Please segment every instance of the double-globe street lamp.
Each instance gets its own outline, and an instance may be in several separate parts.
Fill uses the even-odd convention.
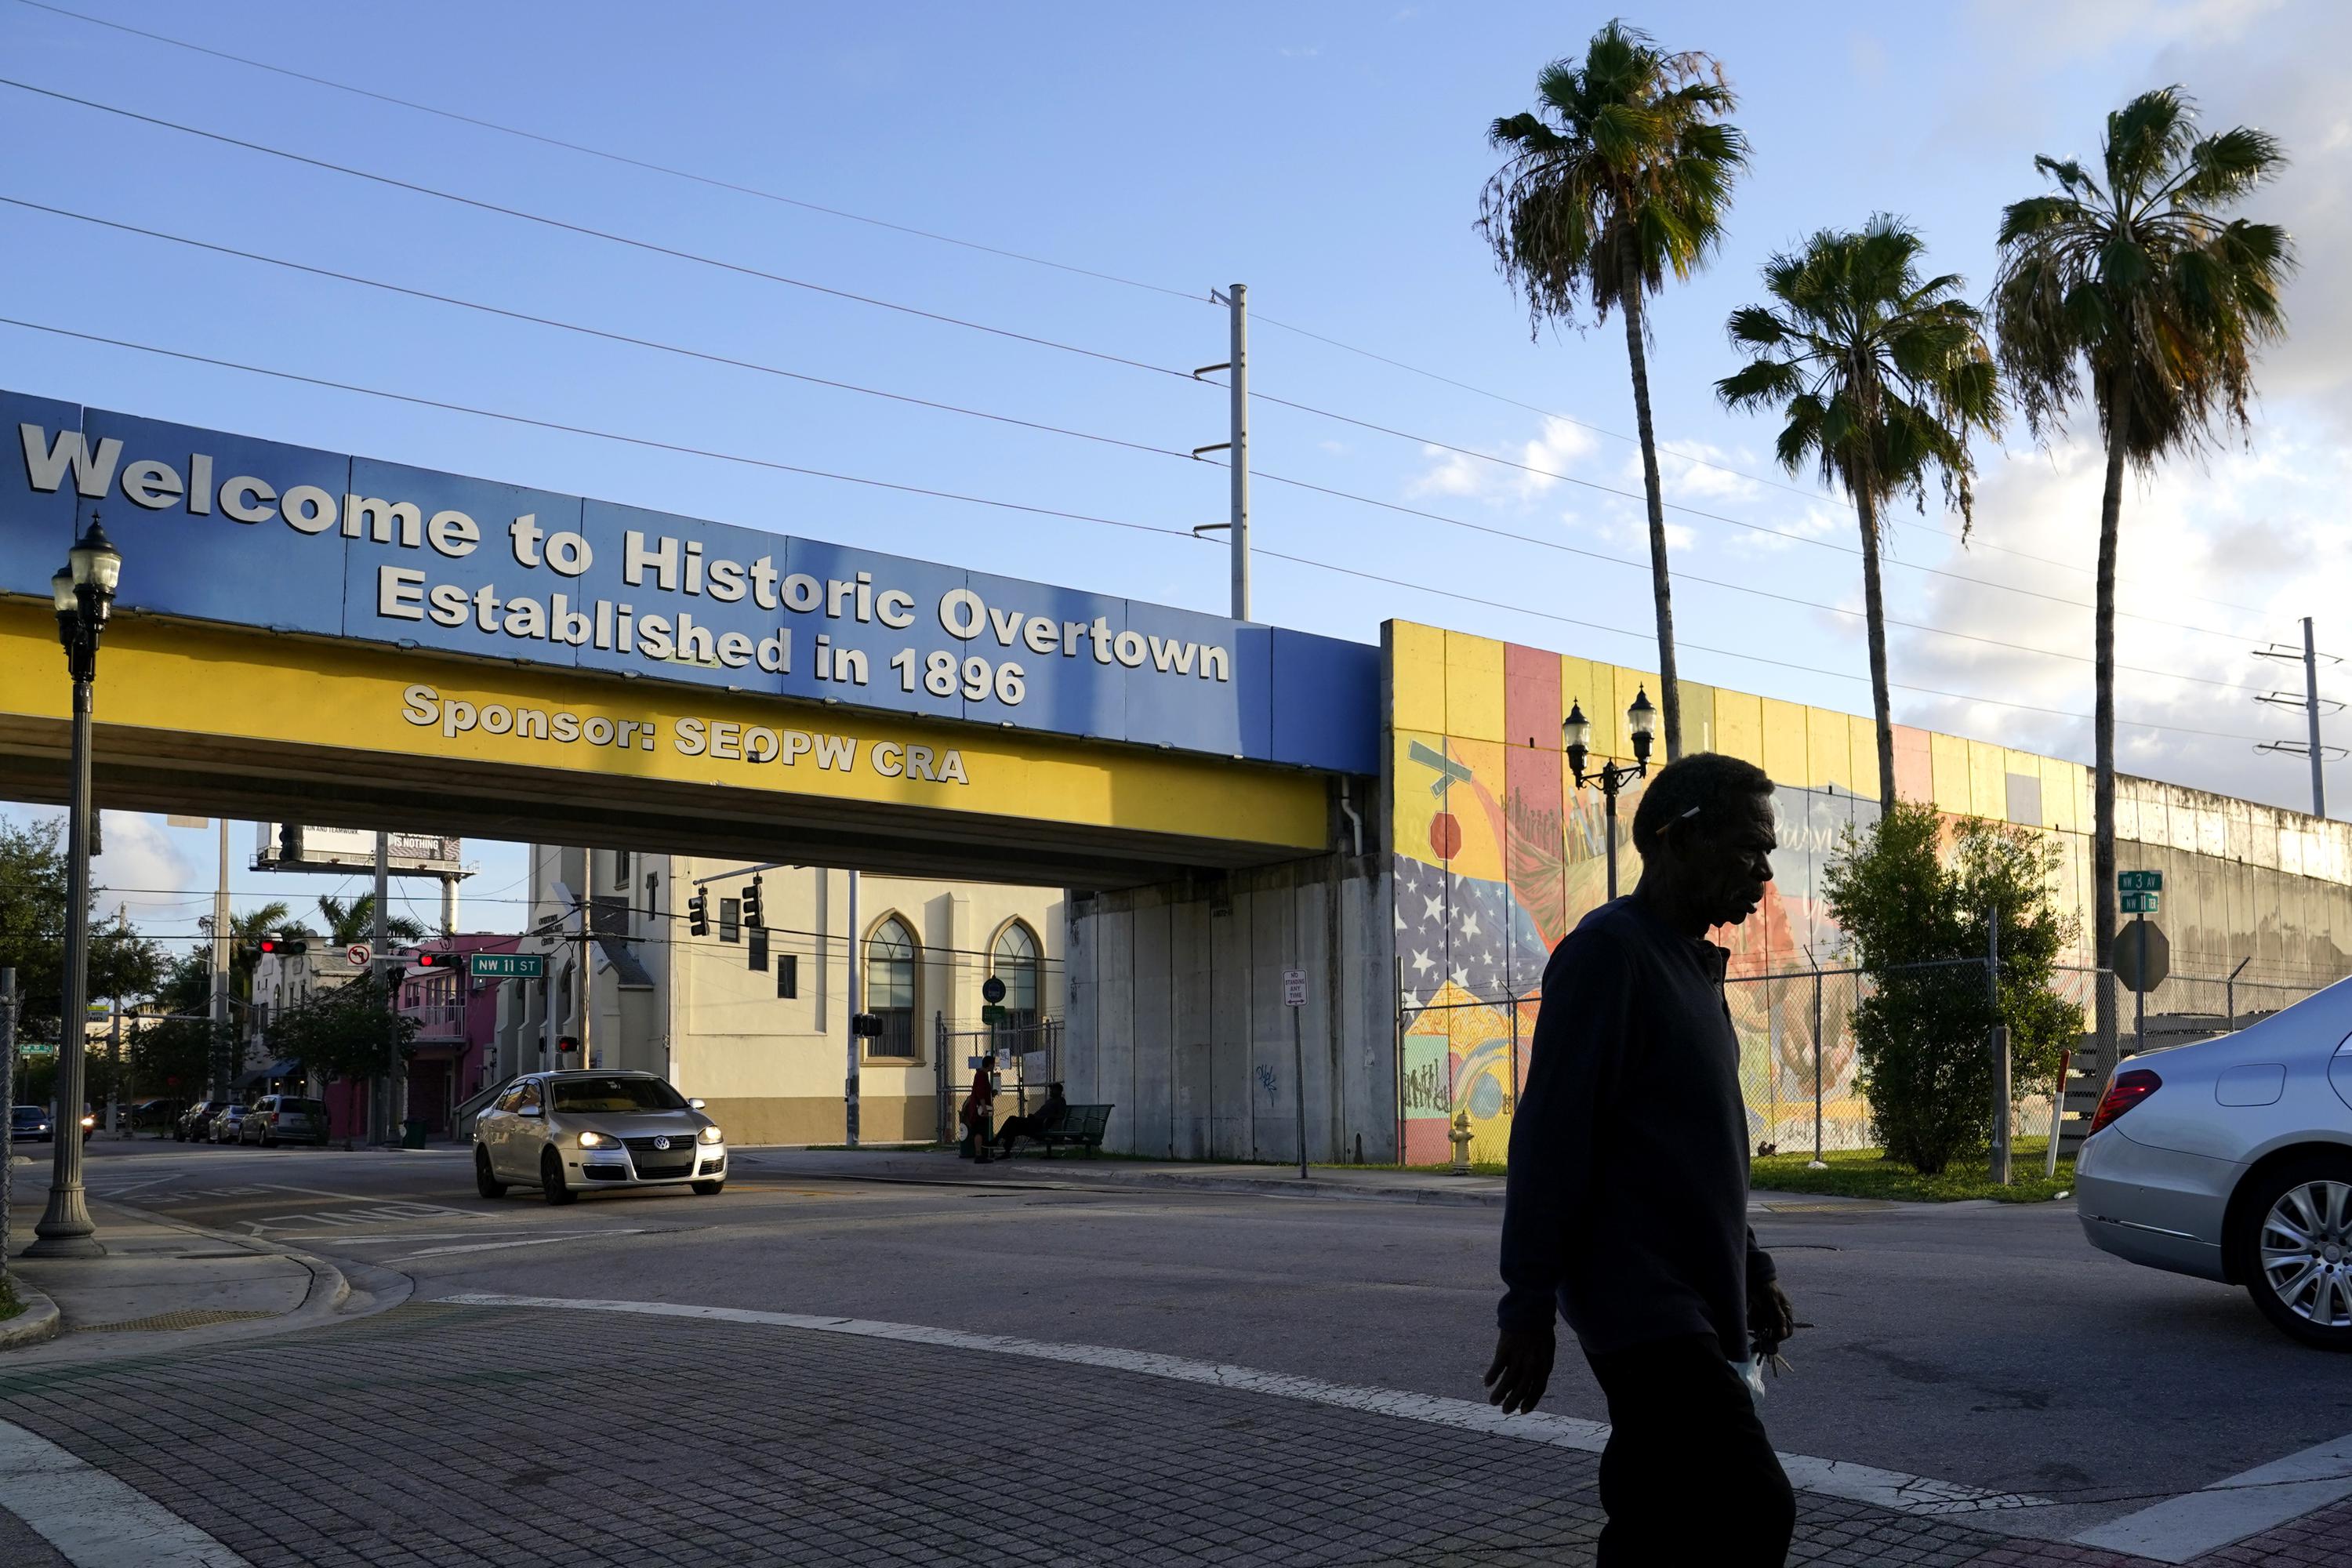
[[[1625,726],[1634,754],[1634,762],[1625,764],[1604,757],[1596,770],[1587,773],[1591,726],[1575,700],[1562,726],[1565,748],[1575,784],[1592,784],[1600,788],[1605,798],[1607,894],[1612,900],[1618,896],[1616,827],[1618,794],[1624,785],[1645,775],[1655,729],[1656,710],[1642,687],[1625,713]]]
[[[82,1172],[83,1146],[78,1129],[84,1092],[91,795],[91,715],[98,647],[119,583],[122,558],[108,541],[94,510],[88,529],[68,552],[68,565],[52,578],[54,605],[72,682],[72,727],[69,767],[68,876],[65,912],[61,1033],[55,1087],[58,1109],[50,1194],[26,1257],[47,1258],[103,1255],[86,1205]]]

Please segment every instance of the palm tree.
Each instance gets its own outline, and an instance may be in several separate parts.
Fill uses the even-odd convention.
[[[1665,744],[1669,760],[1682,753],[1681,721],[1663,504],[1649,392],[1643,295],[1662,291],[1666,271],[1686,281],[1718,241],[1731,184],[1747,161],[1746,137],[1723,120],[1738,101],[1715,58],[1700,52],[1665,53],[1647,35],[1613,19],[1591,38],[1583,60],[1556,59],[1538,74],[1536,110],[1496,120],[1489,129],[1489,143],[1509,158],[1482,190],[1480,226],[1507,281],[1527,299],[1532,329],[1548,319],[1573,323],[1580,297],[1601,322],[1614,308],[1623,319],[1645,484]]]
[[[2115,880],[2114,615],[2119,528],[2126,464],[2148,476],[2162,459],[2247,429],[2255,350],[2284,335],[2280,292],[2294,264],[2292,240],[2281,226],[2218,216],[2277,173],[2286,160],[2277,139],[2245,126],[2199,138],[2192,102],[2178,86],[2147,91],[2107,117],[2099,175],[2074,161],[2036,156],[2035,165],[2057,188],[2005,207],[1999,232],[2001,258],[1992,298],[2002,367],[2036,437],[2046,441],[2062,431],[2074,397],[2087,385],[2105,446],[2095,607],[2095,963],[2110,964],[2117,909]],[[2116,999],[2100,988],[2096,1027],[2102,1047],[2113,1047]]]
[[[253,973],[260,956],[258,942],[265,937],[289,929],[290,909],[286,903],[275,900],[231,917],[229,963],[233,994],[240,1001],[249,1001]],[[213,921],[210,915],[199,917],[198,927],[207,937],[213,933]]]
[[[328,939],[338,946],[372,942],[375,929],[375,897],[372,891],[360,896],[347,903],[332,895],[320,895],[318,908],[328,927]],[[388,936],[409,942],[422,941],[425,931],[415,919],[393,914],[385,919],[383,930]]]
[[[1854,504],[1862,543],[1865,616],[1882,806],[1895,803],[1894,752],[1880,563],[1883,509],[1906,490],[1924,511],[1928,471],[1939,471],[1946,499],[1962,516],[1964,535],[1972,514],[1970,435],[1995,430],[2000,405],[1994,363],[1980,331],[1981,313],[1958,297],[1965,283],[1956,275],[1919,278],[1925,240],[1899,219],[1879,214],[1861,232],[1820,231],[1798,253],[1775,255],[1763,268],[1764,286],[1778,304],[1737,310],[1727,323],[1732,343],[1753,355],[1748,366],[1717,383],[1718,396],[1729,409],[1784,408],[1787,418],[1775,454],[1791,474],[1814,462],[1823,480],[1842,487]]]

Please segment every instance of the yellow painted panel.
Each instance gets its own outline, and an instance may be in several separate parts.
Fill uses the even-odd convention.
[[[1934,732],[1930,737],[1934,787],[1934,803],[1939,811],[1967,815],[1970,810],[1971,796],[1967,742],[1959,738]]]
[[[105,726],[341,751],[339,766],[364,773],[444,762],[515,766],[518,800],[546,770],[611,780],[615,807],[625,807],[632,780],[929,808],[949,813],[1319,848],[1328,841],[1326,786],[1320,775],[976,726],[484,661],[434,658],[376,645],[283,638],[121,617],[108,631]],[[47,668],[56,659],[54,619],[45,608],[0,605],[0,670]],[[0,680],[0,709],[47,721],[66,718],[67,681]],[[908,764],[918,747],[932,758],[929,778]],[[316,754],[288,753],[289,767],[320,767]]]
[[[1802,785],[1810,782],[1806,710],[1802,705],[1769,698],[1761,699],[1763,749],[1762,767],[1776,783]]]
[[[1990,743],[1972,740],[1968,742],[1971,814],[1994,821],[2006,821],[2005,749]]]
[[[1391,699],[1388,722],[1392,728],[1442,733],[1445,725],[1445,634],[1438,629],[1396,619],[1387,624]]]
[[[1686,681],[1679,682],[1685,749],[1687,752],[1719,751],[1714,717],[1716,689],[1711,686]]]
[[[1604,711],[1608,693],[1613,691],[1606,665],[1573,656],[1561,656],[1561,706],[1563,721],[1571,708],[1580,707],[1593,728],[1592,746],[1600,748],[1605,745]]]
[[[1829,785],[1850,791],[1853,788],[1849,714],[1809,706],[1805,710],[1808,731],[1808,784],[1816,787]]]
[[[1718,751],[1762,766],[1764,760],[1763,730],[1760,699],[1751,694],[1717,689],[1715,703]]]
[[[1659,707],[1660,682],[1654,673],[1624,667],[1612,667],[1614,698],[1612,730],[1612,755],[1630,761],[1634,755],[1624,721],[1625,710],[1635,700],[1637,694],[1646,692],[1654,707]],[[1663,712],[1661,708],[1653,756],[1654,763],[1662,763],[1665,759],[1663,731]]]
[[[1503,675],[1505,646],[1498,640],[1452,631],[1445,632],[1445,732],[1449,735],[1499,743],[1504,738],[1506,707]]]
[[[1851,774],[1849,784],[1853,792],[1865,798],[1877,799],[1880,793],[1875,722],[1871,719],[1857,715],[1848,715],[1848,740]]]

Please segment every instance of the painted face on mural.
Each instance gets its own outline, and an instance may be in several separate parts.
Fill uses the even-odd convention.
[[[1712,823],[1705,811],[1675,827],[1678,866],[1692,907],[1703,914],[1708,927],[1742,924],[1760,905],[1772,875],[1771,855],[1777,845],[1776,821],[1769,795],[1758,795],[1717,811]]]

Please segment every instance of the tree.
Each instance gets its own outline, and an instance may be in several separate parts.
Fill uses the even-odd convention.
[[[1976,818],[1960,819],[1945,855],[1946,819],[1929,804],[1895,801],[1868,827],[1850,826],[1823,881],[1826,901],[1872,988],[1852,1016],[1863,1091],[1886,1155],[1927,1174],[1938,1173],[1956,1157],[1984,1149],[1991,1131],[1993,1077],[1987,1031],[1997,1022],[2010,1027],[2013,1092],[2021,1096],[2055,1089],[2060,1058],[2082,1034],[2082,1011],[2053,990],[2054,968],[2079,934],[2074,918],[2059,914],[2052,889],[2063,856],[2054,841],[2032,830]],[[1999,931],[1998,1006],[1989,993],[1982,963],[1991,922]]]
[[[1717,384],[1720,401],[1736,411],[1783,407],[1787,419],[1776,444],[1776,457],[1792,475],[1814,462],[1823,480],[1843,488],[1855,508],[1863,553],[1864,605],[1882,803],[1895,801],[1894,746],[1880,563],[1883,509],[1906,490],[1924,513],[1928,471],[1939,472],[1945,499],[1961,512],[1964,535],[1972,515],[1970,435],[1994,432],[2000,411],[1993,359],[1980,334],[1981,313],[1958,297],[1965,283],[1958,275],[1918,276],[1925,240],[1900,219],[1879,214],[1862,231],[1819,231],[1795,254],[1777,254],[1763,267],[1763,283],[1778,304],[1737,310],[1727,323],[1730,340],[1752,355],[1749,364]]]
[[[154,1000],[171,1016],[145,1026],[132,1036],[130,1051],[131,1078],[145,1091],[190,1100],[201,1098],[211,1082],[213,1065],[225,1045],[210,1020],[212,979],[209,952],[199,949],[170,966],[154,993]]]
[[[1601,323],[1615,309],[1623,320],[1644,478],[1658,643],[1663,728],[1668,759],[1682,754],[1681,721],[1663,501],[1649,391],[1643,296],[1662,291],[1666,272],[1686,281],[1718,242],[1732,182],[1747,163],[1746,137],[1723,119],[1738,102],[1717,61],[1701,52],[1664,53],[1646,35],[1614,19],[1592,37],[1582,60],[1555,59],[1537,77],[1538,109],[1494,121],[1489,143],[1509,157],[1482,190],[1480,225],[1507,281],[1526,298],[1533,330],[1548,319],[1573,323],[1581,299]]]
[[[28,1038],[57,1039],[62,995],[68,867],[63,843],[64,821],[60,818],[22,826],[0,821],[0,967],[14,966],[19,974],[19,1027]],[[89,921],[86,910],[85,961],[91,1000],[147,996],[161,976],[163,965],[162,952],[120,916],[103,922]]]
[[[2034,166],[2057,187],[2005,207],[2000,227],[2000,262],[1992,297],[2001,366],[2036,437],[2046,442],[2062,432],[2078,393],[2088,390],[2105,447],[2095,605],[2095,963],[2110,965],[2116,915],[2115,875],[2114,616],[2124,472],[2127,464],[2147,477],[2164,458],[2248,429],[2255,352],[2285,331],[2280,292],[2294,265],[2292,240],[2281,226],[2219,216],[2275,174],[2286,160],[2276,139],[2245,126],[2198,138],[2192,103],[2179,87],[2147,91],[2107,117],[2098,175],[2078,162],[2037,155]],[[2100,1048],[2112,1056],[2116,1026],[2113,994],[2103,987],[2096,1010]]]
[[[318,900],[319,910],[328,927],[328,940],[339,947],[373,941],[375,897],[372,892],[362,895],[347,903],[331,895],[321,895]],[[385,932],[391,937],[408,942],[421,941],[425,934],[420,923],[406,916],[392,915],[384,922]]]
[[[299,1061],[306,1071],[347,1079],[370,1079],[385,1073],[406,1054],[417,1026],[415,1018],[392,1011],[385,983],[368,974],[332,990],[314,994],[305,1002],[280,1011],[269,1022],[264,1037],[273,1058]]]

